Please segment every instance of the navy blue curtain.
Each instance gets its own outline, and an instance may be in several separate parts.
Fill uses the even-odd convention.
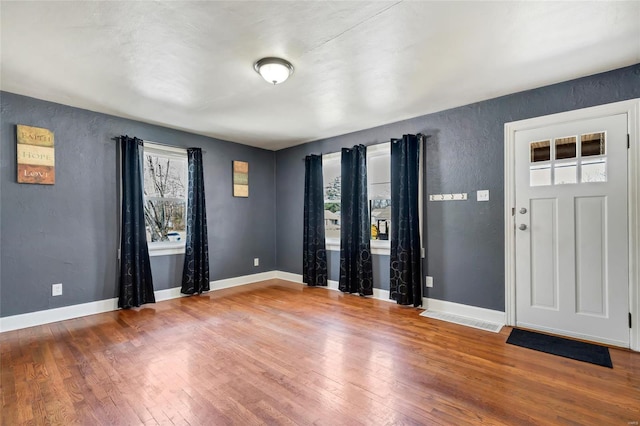
[[[366,150],[365,145],[357,145],[352,148],[343,148],[341,155],[341,232],[340,268],[339,287],[340,291],[350,293],[358,293],[363,296],[373,295],[373,281],[372,262],[370,246],[370,223],[368,206],[367,185]]]
[[[404,135],[402,139],[392,139],[391,144],[391,248],[390,259],[390,298],[396,300],[398,304],[418,306],[422,304],[421,263],[421,247],[419,226],[418,193],[420,137],[414,135]]]
[[[208,241],[205,195],[203,172],[202,152],[200,148],[188,148],[187,152],[188,158],[188,177],[187,224],[187,231],[181,293],[186,294],[198,294],[210,290],[209,279],[209,264]]]
[[[303,282],[311,286],[327,286],[327,263],[325,241],[324,208],[322,157],[317,155],[305,156],[305,178],[304,201],[303,246]]]
[[[155,303],[155,298],[149,256],[144,215],[143,192],[144,187],[143,180],[143,143],[142,139],[120,136],[121,150],[122,200],[119,291],[118,306],[122,308],[137,307],[146,303]]]

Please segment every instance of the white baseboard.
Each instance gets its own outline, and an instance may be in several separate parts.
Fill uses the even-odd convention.
[[[117,310],[118,298],[103,300],[40,311],[0,318],[0,332],[4,332],[26,328],[80,317],[90,315]]]
[[[51,309],[0,318],[0,333],[15,330],[71,319],[91,315],[117,310],[118,298],[109,299]],[[276,278],[276,271],[270,271],[268,272],[260,273],[213,281],[210,282],[210,289],[213,291],[243,285]],[[154,291],[156,302],[158,302],[186,296],[180,293],[181,287],[176,287],[168,289]]]
[[[117,298],[103,300],[58,308],[0,318],[0,333],[60,321],[117,310]],[[444,312],[486,321],[505,324],[505,313],[497,311],[433,299],[423,298],[423,308],[440,312]],[[279,271],[271,271],[209,282],[211,291],[234,287],[271,279],[280,279],[302,284],[302,275]],[[180,287],[155,291],[155,297],[157,302],[168,300],[184,296],[180,291]],[[374,288],[372,298],[392,302],[389,298],[389,291]],[[327,289],[338,291],[338,282],[329,279]]]
[[[335,291],[339,291],[339,281],[329,280],[327,282],[327,289],[333,290]]]
[[[214,281],[210,282],[210,290],[213,291],[244,285],[277,278],[276,271],[270,271],[268,272],[258,273],[254,274],[231,278]]]
[[[180,293],[181,287],[172,288],[161,290],[154,291],[155,299],[156,302],[159,302],[177,298],[184,296],[186,296]]]
[[[275,278],[293,282],[300,284],[304,284],[302,281],[302,275],[296,274],[280,271],[275,271],[276,275]],[[381,289],[374,288],[372,298],[390,302],[395,302],[389,298],[389,291]],[[317,287],[320,288],[325,288],[330,290],[339,291],[339,281],[329,280],[326,287]]]
[[[297,274],[281,271],[275,271],[276,275],[275,279],[276,278],[279,279],[293,282],[301,284],[303,283],[303,276],[299,274]]]
[[[500,324],[505,324],[506,316],[504,312],[451,302],[428,298],[423,298],[423,308],[427,310],[451,314],[474,319]]]

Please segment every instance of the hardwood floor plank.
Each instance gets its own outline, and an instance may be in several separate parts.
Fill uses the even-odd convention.
[[[57,424],[101,425],[122,424],[179,425],[389,425],[538,424],[625,425],[640,421],[640,354],[612,348],[613,370],[505,344],[510,328],[492,333],[419,316],[419,310],[381,301],[275,280],[162,302],[137,309],[111,312],[0,334],[2,425]]]

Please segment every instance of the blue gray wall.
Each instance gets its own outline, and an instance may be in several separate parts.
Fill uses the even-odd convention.
[[[212,281],[276,269],[301,274],[304,164],[301,158],[310,153],[328,153],[359,143],[376,144],[407,133],[427,133],[426,193],[468,192],[472,199],[466,202],[440,203],[424,201],[427,256],[424,273],[434,276],[435,287],[424,291],[428,297],[498,310],[504,310],[503,153],[503,127],[506,122],[640,97],[640,65],[516,94],[273,152],[7,93],[0,93],[1,120],[0,127],[0,316],[7,316],[117,297],[118,200],[117,151],[112,137],[123,134],[182,147],[203,147]],[[50,186],[16,184],[15,124],[26,124],[54,130],[56,141],[56,185]],[[164,289],[179,286],[183,256],[152,257],[155,289]],[[231,197],[231,160],[249,161],[251,196],[247,199]],[[374,257],[374,286],[388,290],[388,256]],[[328,258],[331,279],[338,280],[338,253],[333,251]],[[490,189],[490,202],[474,202],[476,189]],[[64,296],[51,297],[51,283],[64,283]],[[253,257],[260,257],[260,267],[253,267]]]
[[[434,287],[424,291],[426,297],[504,311],[504,191],[503,164],[504,124],[513,121],[640,97],[640,64],[626,68],[494,99],[332,138],[321,140],[276,152],[277,248],[277,266],[279,270],[300,274],[302,262],[302,237],[304,156],[311,153],[330,153],[355,144],[376,144],[410,133],[422,133],[430,136],[426,144],[426,194],[468,192],[470,200],[463,202],[423,202],[426,218],[424,232],[428,254],[424,264],[425,275],[434,276]],[[377,256],[376,288],[388,288],[388,256]],[[337,279],[339,255],[331,253],[329,263],[330,279]],[[490,190],[490,202],[475,202],[475,190]]]
[[[216,280],[267,271],[275,269],[275,152],[269,151],[106,115],[3,92],[1,96],[1,163],[0,184],[1,222],[0,245],[1,282],[0,316],[7,316],[117,297],[117,274],[118,224],[119,210],[116,142],[111,138],[124,134],[180,147],[201,147],[205,152],[203,156],[208,220],[211,279]],[[55,133],[56,181],[54,186],[16,184],[16,123],[51,129]],[[151,257],[155,290],[180,286],[183,255]],[[250,165],[250,198],[232,198],[232,160],[248,161]],[[51,284],[63,282],[63,296],[51,297]],[[260,267],[253,267],[253,257],[260,257]]]

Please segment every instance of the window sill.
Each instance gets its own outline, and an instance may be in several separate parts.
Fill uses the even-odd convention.
[[[331,251],[340,251],[340,239],[336,238],[328,238],[325,240],[326,250]]]
[[[390,240],[370,240],[371,248],[371,253],[375,255],[390,255]],[[325,240],[326,250],[331,251],[340,251],[340,240],[337,238],[328,238]]]
[[[185,254],[185,242],[156,242],[154,243],[148,243],[149,253],[150,257],[170,255]]]
[[[371,240],[370,242],[371,246],[371,250],[372,254],[383,255],[390,255],[390,241],[388,240]]]

